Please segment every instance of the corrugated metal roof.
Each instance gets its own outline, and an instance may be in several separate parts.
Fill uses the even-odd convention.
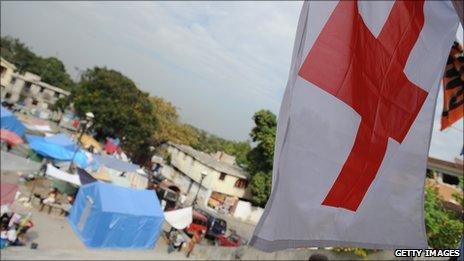
[[[169,142],[168,144],[191,156],[200,162],[220,172],[240,178],[249,179],[250,175],[241,168],[235,165],[228,164],[224,162],[222,162],[203,152],[196,150],[189,146],[184,145],[176,144]]]

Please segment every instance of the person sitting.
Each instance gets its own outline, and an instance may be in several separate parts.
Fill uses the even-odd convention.
[[[66,198],[66,204],[65,202],[62,206],[65,215],[66,217],[69,213],[69,212],[71,209],[74,202],[74,197],[72,195],[68,195]]]
[[[44,204],[48,204],[55,203],[58,192],[59,191],[55,188],[52,188],[49,193],[47,197],[48,198],[43,199],[42,203]]]
[[[58,191],[56,188],[52,188],[54,189],[51,189],[46,198],[41,198],[41,206],[40,210],[42,211],[45,205],[49,205],[55,203],[57,197]]]

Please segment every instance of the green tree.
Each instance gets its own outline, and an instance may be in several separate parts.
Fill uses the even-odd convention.
[[[427,185],[426,188],[425,198],[424,203],[426,231],[429,245],[433,248],[441,249],[458,247],[464,227],[462,220],[457,214],[444,208],[442,198],[439,196],[438,189],[432,185]],[[460,202],[462,205],[462,200]]]
[[[191,126],[196,131],[198,139],[196,143],[192,145],[193,148],[207,153],[214,153],[218,151],[222,151],[227,153],[236,157],[236,163],[240,166],[246,166],[248,163],[247,155],[251,149],[250,142],[248,141],[233,141],[224,139],[200,129]]]
[[[54,57],[44,58],[34,53],[28,46],[16,39],[7,36],[7,37],[0,37],[0,53],[3,58],[13,63],[17,68],[19,72],[23,73],[27,71],[39,75],[42,81],[69,91],[75,85],[70,76],[66,71],[64,64],[58,59]]]
[[[276,133],[277,121],[275,114],[268,110],[260,110],[254,114],[253,119],[255,123],[255,127],[251,131],[250,136],[257,145],[248,153],[247,158],[248,162],[247,169],[252,176],[251,189],[253,195],[252,200],[253,203],[260,206],[265,206],[266,203],[270,194],[271,183],[272,179],[272,174],[274,151]]]
[[[82,117],[90,110],[95,116],[93,128],[96,132],[98,138],[113,137],[120,137],[123,141],[123,148],[128,151],[135,161],[144,162],[149,156],[148,147],[154,143],[152,136],[156,129],[156,120],[153,110],[153,106],[148,98],[148,94],[141,91],[137,88],[133,81],[119,72],[105,68],[94,67],[93,69],[89,69],[83,74],[80,82],[73,92],[73,101],[77,114]]]
[[[252,195],[252,202],[256,205],[263,207],[265,206],[268,200],[270,194],[272,183],[272,176],[270,172],[258,172],[253,175],[250,186]]]
[[[43,59],[43,58],[39,60],[40,70],[35,71],[41,76],[42,81],[50,84],[56,86],[69,90],[74,86],[74,82],[72,80],[70,76],[66,71],[66,69],[62,61],[54,57],[51,57]]]
[[[150,97],[150,102],[155,106],[154,114],[158,121],[158,127],[153,136],[156,146],[158,146],[165,142],[169,141],[180,144],[191,145],[196,144],[198,140],[196,131],[187,124],[182,124],[179,120],[179,115],[175,106],[169,102],[160,97]]]

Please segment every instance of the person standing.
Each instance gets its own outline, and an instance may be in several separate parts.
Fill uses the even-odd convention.
[[[192,237],[190,243],[189,241],[188,250],[186,257],[189,258],[191,254],[192,253],[195,246],[197,244],[201,241],[203,232],[201,232],[195,231],[193,236]]]

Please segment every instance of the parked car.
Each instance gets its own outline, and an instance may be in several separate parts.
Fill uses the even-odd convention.
[[[185,230],[186,234],[190,236],[192,236],[195,232],[199,232],[206,233],[206,232],[208,228],[208,217],[201,213],[197,211],[193,210],[192,215],[192,222]]]
[[[228,247],[238,247],[242,245],[241,238],[237,235],[234,233],[227,237],[224,235],[218,235],[216,238],[215,245],[219,246]]]
[[[205,238],[215,241],[217,237],[221,235],[225,235],[225,234],[227,230],[227,224],[225,220],[212,216],[208,219],[208,230],[206,231]]]
[[[191,223],[192,228],[189,227],[192,232],[190,234],[191,236],[193,233],[193,231],[198,231],[203,230],[205,233],[205,238],[210,240],[215,241],[217,237],[221,235],[225,235],[227,228],[227,224],[225,220],[216,217],[200,209],[193,209],[193,220],[192,225]],[[187,229],[186,233],[189,234],[188,232],[189,229]]]

